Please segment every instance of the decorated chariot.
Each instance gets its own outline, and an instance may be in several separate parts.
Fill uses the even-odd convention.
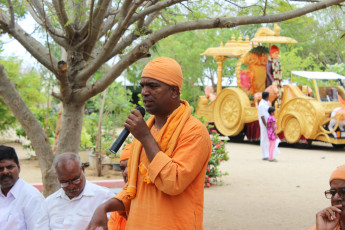
[[[280,28],[275,24],[273,31],[265,27],[260,28],[251,40],[247,37],[243,40],[240,36],[236,41],[234,37],[224,45],[220,43],[220,47],[209,48],[201,55],[213,56],[217,63],[217,72],[218,76],[215,100],[209,100],[209,96],[200,96],[196,115],[202,116],[224,136],[228,136],[232,139],[241,140],[246,136],[249,141],[256,141],[260,139],[260,130],[258,122],[258,114],[257,105],[263,91],[269,91],[271,97],[269,101],[276,107],[275,117],[277,121],[277,133],[281,140],[290,143],[296,143],[303,142],[309,144],[315,140],[331,143],[336,148],[345,146],[345,101],[345,90],[342,81],[345,77],[334,73],[322,72],[292,71],[289,84],[282,84],[281,74],[275,79],[276,83],[267,87],[267,63],[269,59],[269,50],[271,44],[292,43],[298,43],[293,38],[280,36]],[[236,69],[237,87],[222,88],[223,63],[226,58],[238,58]],[[297,77],[307,78],[311,85],[299,85],[293,80]],[[267,48],[262,44],[268,44]]]

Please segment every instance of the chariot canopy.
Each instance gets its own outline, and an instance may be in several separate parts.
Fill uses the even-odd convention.
[[[306,78],[310,79],[323,80],[336,80],[338,79],[345,80],[345,76],[343,76],[333,72],[325,72],[307,71],[291,71],[291,74]]]

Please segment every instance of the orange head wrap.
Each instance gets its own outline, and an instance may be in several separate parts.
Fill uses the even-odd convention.
[[[145,77],[154,79],[160,81],[169,85],[175,85],[179,87],[179,91],[181,92],[181,89],[183,80],[183,76],[181,66],[173,59],[166,57],[158,57],[147,64],[143,70],[141,77]]]
[[[271,54],[277,51],[280,52],[279,48],[275,45],[273,45],[270,49],[270,54]]]
[[[345,165],[341,165],[343,166],[338,166],[336,169],[331,175],[329,182],[332,183],[330,182],[336,179],[338,179],[345,180]]]
[[[127,160],[129,159],[130,151],[131,144],[127,144],[122,152],[121,151],[120,158],[120,162],[123,161]]]

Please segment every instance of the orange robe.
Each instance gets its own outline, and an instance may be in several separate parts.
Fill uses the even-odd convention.
[[[119,214],[119,213],[115,211],[116,212],[112,212],[108,221],[108,230],[125,230],[126,226],[126,222],[127,222],[125,218],[120,215]]]
[[[181,229],[186,230],[190,229],[203,230],[204,179],[209,158],[212,150],[212,146],[209,134],[205,126],[197,119],[190,115],[183,127],[180,134],[177,138],[177,144],[170,157],[162,151],[158,152],[152,162],[148,164],[147,169],[148,175],[152,183],[149,184],[144,181],[144,175],[140,172],[137,173],[136,195],[134,199],[129,200],[125,189],[116,195],[116,198],[122,201],[125,207],[126,213],[121,213],[128,216],[127,221],[126,229],[133,230],[144,230]],[[153,125],[151,132],[157,142],[160,130],[156,131]],[[140,160],[147,158],[143,147],[140,156]]]
[[[341,230],[340,227],[339,223],[333,230]],[[308,230],[316,230],[316,225],[315,225]]]

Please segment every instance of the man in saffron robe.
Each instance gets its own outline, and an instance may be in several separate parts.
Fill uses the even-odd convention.
[[[324,209],[316,214],[316,225],[309,229],[312,230],[340,230],[345,229],[345,165],[337,167],[335,171],[331,174],[330,181],[330,190],[325,191],[326,198],[331,199],[331,206]]]
[[[175,60],[165,57],[159,57],[149,62],[145,67],[141,76],[142,98],[147,111],[152,115],[145,124],[140,112],[133,109],[125,123],[125,127],[130,131],[135,138],[130,149],[130,155],[128,167],[128,182],[123,190],[112,199],[97,208],[91,221],[88,229],[95,229],[99,226],[106,230],[106,212],[113,211],[120,211],[128,216],[126,229],[133,230],[148,229],[152,230],[171,229],[190,229],[203,230],[203,212],[204,180],[206,169],[211,152],[212,144],[206,127],[197,119],[192,116],[188,102],[179,99],[183,79],[181,67]]]
[[[116,211],[111,213],[108,223],[108,230],[125,230],[127,220],[126,219],[126,218],[120,215],[119,212]],[[128,144],[123,151],[120,156],[120,167],[125,184],[128,180],[128,169],[127,165],[129,156],[130,144]]]

